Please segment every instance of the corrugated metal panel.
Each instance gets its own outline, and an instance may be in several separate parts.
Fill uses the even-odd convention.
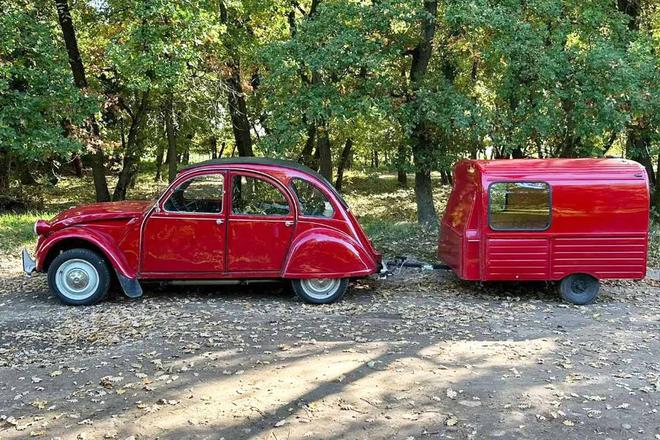
[[[590,273],[599,278],[617,278],[642,277],[645,272],[646,258],[646,238],[643,234],[638,236],[588,237],[572,238],[568,237],[554,238],[552,245],[552,279],[559,279],[572,273]]]
[[[488,238],[486,245],[486,279],[496,280],[537,279],[547,279],[549,275],[549,265],[548,252],[550,247],[548,238]]]

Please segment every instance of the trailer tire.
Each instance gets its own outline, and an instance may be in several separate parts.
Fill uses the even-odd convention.
[[[600,285],[598,279],[590,275],[584,274],[573,274],[564,278],[561,282],[559,288],[561,296],[565,301],[578,305],[584,305],[592,303],[596,298],[598,294]]]

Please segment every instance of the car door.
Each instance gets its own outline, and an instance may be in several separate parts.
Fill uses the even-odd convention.
[[[225,172],[214,172],[195,175],[180,183],[166,195],[154,212],[147,219],[143,227],[141,249],[141,273],[148,275],[160,274],[164,278],[175,278],[184,274],[221,274],[225,271],[226,223],[226,212],[224,200]]]
[[[266,272],[280,272],[287,254],[295,226],[295,210],[291,199],[281,186],[271,179],[261,174],[235,171],[231,173],[231,208],[228,220],[228,241],[227,270],[231,273],[257,273],[266,276]]]

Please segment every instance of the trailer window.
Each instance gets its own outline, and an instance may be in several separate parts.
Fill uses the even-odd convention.
[[[551,205],[549,184],[545,182],[499,182],[489,185],[489,227],[494,230],[544,230],[549,227],[551,219]]]

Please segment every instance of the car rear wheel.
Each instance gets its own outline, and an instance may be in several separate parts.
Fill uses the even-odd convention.
[[[87,249],[72,249],[63,252],[56,257],[50,265],[48,271],[48,281],[50,289],[55,296],[62,302],[69,305],[92,305],[104,299],[108,292],[111,279],[108,266],[104,259],[95,252]]]
[[[599,290],[599,280],[590,275],[584,274],[574,274],[566,277],[561,281],[559,288],[561,296],[566,301],[578,305],[584,305],[593,302],[597,297]]]
[[[306,302],[314,304],[327,304],[337,301],[343,297],[347,290],[348,286],[348,279],[334,279],[326,278],[324,279],[298,279],[292,281],[292,285],[295,292],[299,298]]]

